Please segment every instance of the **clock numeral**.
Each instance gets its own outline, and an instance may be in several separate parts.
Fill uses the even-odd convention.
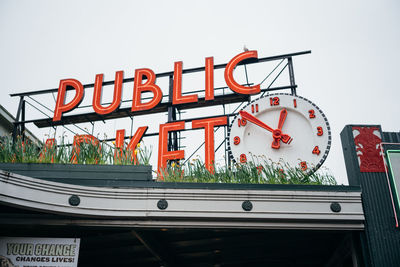
[[[254,104],[256,105],[251,105],[252,114],[253,113],[254,113],[257,112],[255,113],[259,112],[258,104]]]
[[[323,134],[323,128],[321,127],[317,127],[317,134],[318,136],[322,136]]]
[[[246,163],[247,162],[247,158],[245,154],[241,154],[240,157],[240,162],[242,163]]]
[[[270,98],[270,105],[273,106],[278,106],[279,105],[279,101],[280,101],[279,97],[272,97],[274,98]]]
[[[243,119],[238,118],[238,127],[245,126],[247,124],[247,120],[242,118]]]
[[[315,111],[312,109],[308,111],[309,113],[309,118],[315,118]]]
[[[234,139],[233,143],[235,144],[233,145],[237,145],[240,144],[240,138],[237,136],[235,136]]]
[[[296,99],[293,99],[293,104],[296,109],[297,107],[297,103]]]
[[[301,161],[303,162],[300,162],[300,166],[302,171],[304,171],[308,169],[307,164],[305,161]]]
[[[320,153],[319,147],[317,146],[316,145],[312,152],[314,154],[319,155]]]

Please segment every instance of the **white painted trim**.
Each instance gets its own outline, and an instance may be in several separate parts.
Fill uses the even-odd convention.
[[[5,204],[33,210],[41,211],[69,216],[80,216],[74,220],[74,224],[85,225],[131,226],[150,227],[236,228],[282,229],[344,229],[351,230],[364,228],[364,217],[361,201],[361,192],[356,192],[285,190],[222,190],[198,189],[144,188],[110,188],[81,186],[52,182],[11,173],[0,171],[0,202]],[[71,195],[78,195],[80,199],[80,205],[76,207],[69,205],[68,200]],[[164,210],[157,209],[157,201],[165,198],[168,202],[168,208]],[[241,203],[246,200],[250,200],[253,205],[252,211],[244,211]],[[333,201],[341,204],[341,212],[335,213],[331,211],[330,205]],[[49,224],[56,223],[38,219],[43,224]],[[0,222],[5,223],[8,218],[1,218]],[[63,224],[61,219],[58,223]]]

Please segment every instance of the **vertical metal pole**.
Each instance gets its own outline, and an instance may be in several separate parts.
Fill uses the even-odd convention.
[[[173,88],[173,75],[170,75],[169,78],[169,97],[168,116],[168,122],[171,122],[176,121],[176,108],[172,106]],[[168,140],[168,150],[170,151],[179,149],[178,144],[177,132],[171,132],[173,133],[169,133]]]
[[[57,126],[53,126],[54,132],[54,137],[52,138],[56,138]]]
[[[95,134],[94,133],[95,122],[91,122],[92,126],[92,128],[91,135]]]
[[[224,136],[225,140],[224,140],[225,158],[225,168],[227,165],[229,169],[231,165],[231,160],[229,156],[229,153],[227,147],[227,141],[228,143],[227,136],[227,130],[229,126],[229,115],[228,118],[228,125],[226,126],[224,126]],[[224,115],[226,115],[226,108],[224,103],[223,107]],[[225,95],[225,88],[223,88],[223,95]],[[246,74],[247,76],[247,73]]]
[[[228,151],[227,148],[227,126],[223,126],[224,128],[224,148],[225,152],[224,150],[225,160],[225,166],[229,165],[228,164],[228,160],[229,162],[227,151]],[[226,115],[226,111],[225,104],[223,104],[223,111],[225,117]],[[228,118],[228,125],[229,123],[229,116]]]
[[[181,147],[181,132],[178,132],[177,141],[177,145],[176,150],[179,150]],[[178,120],[181,120],[181,111],[177,109],[176,110],[177,114],[178,112]]]
[[[14,121],[13,137],[14,143],[16,140],[16,138],[18,134],[19,124],[19,120],[22,109],[22,107],[24,104],[24,100],[23,96],[21,96],[18,108],[15,123]]]
[[[245,75],[246,79],[247,86],[249,86],[249,83],[247,69],[246,64],[244,64]]]
[[[167,121],[170,122],[173,120],[172,117],[172,108],[173,110],[172,103],[173,85],[173,77],[171,74],[169,77],[169,95],[168,105],[169,103],[168,110],[168,117]],[[172,149],[172,133],[169,133],[168,136],[168,150],[171,151]]]
[[[294,74],[293,65],[292,57],[288,57],[288,67],[290,80],[291,90],[291,94],[296,96],[295,80]]]
[[[174,132],[172,133],[173,139],[173,150],[179,150],[178,139],[178,132]],[[176,121],[177,117],[176,119],[176,111],[177,109],[173,107],[172,111],[172,115],[173,121]]]
[[[22,123],[20,125],[20,134],[24,141],[25,137],[25,122],[24,124],[25,118],[25,101],[24,99],[22,103],[22,107],[21,114],[22,112],[21,119]]]
[[[134,117],[130,116],[131,122],[130,135],[132,138],[133,134],[133,118]]]

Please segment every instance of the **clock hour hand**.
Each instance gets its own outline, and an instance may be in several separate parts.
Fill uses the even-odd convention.
[[[272,132],[274,131],[275,130],[263,122],[258,119],[254,116],[245,111],[239,111],[240,116],[244,119],[257,125],[271,132]]]
[[[285,143],[291,144],[289,143],[293,140],[292,139],[289,135],[285,134],[282,133],[282,128],[287,116],[287,108],[286,110],[285,108],[281,110],[279,119],[278,123],[278,127],[273,133],[273,137],[274,139],[271,145],[271,147],[275,149],[279,149],[280,147],[280,140]]]

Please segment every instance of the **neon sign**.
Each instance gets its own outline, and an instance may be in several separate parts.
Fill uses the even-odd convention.
[[[160,104],[163,94],[161,88],[156,83],[156,75],[150,68],[135,69],[133,95],[131,111],[149,110]],[[77,79],[65,79],[60,81],[57,98],[56,106],[54,112],[53,121],[60,121],[63,113],[69,112],[78,106],[84,98],[84,87]],[[104,107],[100,104],[102,91],[103,74],[97,74],[95,80],[94,91],[92,105],[93,109],[97,114],[102,115],[108,114],[119,108],[121,101],[123,75],[123,71],[117,71],[115,80],[113,101],[109,106]],[[260,85],[250,86],[249,87],[238,84],[233,77],[233,72],[238,63],[246,59],[253,58],[257,58],[257,51],[246,51],[232,58],[225,68],[224,77],[229,88],[235,92],[241,94],[256,94],[260,92]],[[183,63],[180,61],[174,63],[173,97],[171,105],[176,105],[188,103],[194,103],[198,101],[198,95],[195,94],[182,96],[182,69]],[[205,99],[209,101],[214,100],[214,70],[213,57],[209,57],[205,59]],[[69,103],[65,103],[66,91],[68,86],[75,90],[75,96]],[[150,92],[154,95],[151,100],[142,104],[141,95],[145,92]]]
[[[161,103],[163,96],[162,90],[156,83],[156,75],[151,69],[145,68],[135,70],[132,102],[130,111],[133,113],[139,111],[151,110]],[[60,83],[58,90],[56,105],[54,111],[53,122],[61,121],[63,114],[73,110],[81,103],[84,97],[84,87],[81,82],[75,79],[62,79]],[[118,109],[121,103],[123,76],[123,71],[118,71],[115,75],[113,101],[106,107],[101,105],[103,74],[97,74],[95,79],[92,106],[93,110],[100,116],[112,113]],[[185,155],[183,150],[168,151],[168,134],[173,131],[185,130],[185,121],[179,121],[162,124],[159,127],[158,168],[159,172],[166,167],[168,160],[184,159]],[[201,119],[196,120],[192,120],[192,129],[198,129],[203,128],[205,133],[205,161],[206,167],[210,172],[214,172],[213,166],[214,160],[214,127],[227,125],[228,121],[227,116],[220,116]],[[237,55],[231,59],[225,68],[224,74],[225,82],[231,90],[239,94],[248,95],[256,94],[260,92],[260,85],[244,86],[236,82],[233,76],[233,71],[240,62],[250,58],[257,59],[258,57],[257,51],[247,51]],[[198,94],[182,95],[182,71],[183,63],[180,61],[174,63],[172,98],[172,106],[198,102]],[[213,57],[207,57],[205,60],[205,101],[214,101],[214,64]],[[138,128],[132,137],[127,148],[133,150],[141,140],[148,128],[146,125]],[[116,131],[116,145],[117,149],[121,149],[124,145],[125,131],[124,129]],[[67,103],[65,102],[67,87],[73,88],[75,95],[71,101]],[[142,102],[142,94],[147,92],[153,93],[151,99],[146,102]]]

